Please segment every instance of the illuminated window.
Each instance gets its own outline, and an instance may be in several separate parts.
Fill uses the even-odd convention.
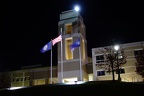
[[[25,77],[24,80],[25,81],[28,79]]]
[[[37,79],[39,80],[34,80],[34,85],[44,85],[45,83],[45,79]]]
[[[89,81],[93,81],[93,76],[89,74],[88,76],[89,80]]]
[[[66,60],[74,59],[73,58],[73,53],[70,49],[70,45],[72,44],[72,38],[66,38],[65,41],[65,52]]]
[[[66,34],[71,34],[72,32],[72,24],[66,24]]]

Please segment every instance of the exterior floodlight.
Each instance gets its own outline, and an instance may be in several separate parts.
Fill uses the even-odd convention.
[[[79,6],[75,6],[74,10],[78,12],[80,9],[80,7]]]
[[[15,90],[25,88],[27,87],[12,87],[10,88],[6,88],[9,90]]]
[[[114,48],[116,51],[119,50],[119,45],[115,45]]]

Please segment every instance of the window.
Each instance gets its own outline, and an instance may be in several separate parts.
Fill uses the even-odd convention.
[[[24,80],[25,81],[28,79],[25,77]]]
[[[66,34],[71,34],[72,32],[72,24],[66,24]]]
[[[103,70],[101,71],[97,71],[97,76],[104,76],[105,75],[105,71]]]
[[[21,81],[23,81],[23,78],[21,78]]]
[[[142,50],[134,50],[134,55],[136,58],[138,54],[142,54]]]
[[[125,73],[125,69],[124,68],[120,68],[119,71],[120,69],[120,74],[121,74]],[[117,68],[116,70],[116,74],[118,74],[118,70]]]
[[[30,76],[29,77],[28,75],[27,80],[30,80]]]
[[[15,82],[15,79],[13,77],[12,82]]]
[[[104,62],[104,55],[99,55],[97,56],[96,57],[96,63]]]
[[[19,80],[19,78],[16,78],[17,83]]]
[[[71,45],[73,41],[72,42],[72,38],[66,38],[65,41],[65,54],[66,60],[74,59],[73,58],[73,53],[70,48]]]

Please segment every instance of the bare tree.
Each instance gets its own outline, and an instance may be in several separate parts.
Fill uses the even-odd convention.
[[[140,51],[139,51],[136,57],[136,61],[137,61],[136,63],[136,67],[137,71],[136,69],[137,74],[142,75],[140,76],[144,77],[144,49]]]
[[[105,47],[100,49],[100,51],[105,57],[105,58],[104,62],[99,62],[101,63],[96,64],[99,68],[104,69],[106,69],[104,70],[110,74],[112,71],[113,80],[113,82],[115,77],[114,76],[114,72],[117,71],[120,76],[120,72],[121,73],[119,69],[123,66],[122,65],[126,63],[127,62],[126,59],[126,55],[124,54],[124,50],[121,49],[121,48],[117,51],[116,52],[112,46],[108,46],[110,47]]]
[[[11,85],[11,80],[10,73],[8,72],[3,72],[1,73],[0,74],[0,89],[5,88],[9,88]]]

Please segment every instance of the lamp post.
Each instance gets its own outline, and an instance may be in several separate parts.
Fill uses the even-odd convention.
[[[118,55],[119,45],[115,45],[114,48],[116,51],[116,58],[117,64],[118,76],[118,81],[121,81],[120,73],[118,60]]]
[[[80,67],[79,65],[80,69],[79,68],[80,72],[79,70],[80,77],[80,81],[83,81],[82,72],[82,66],[81,55],[81,51],[79,46],[79,55],[80,63]],[[77,12],[81,11],[80,10],[80,6],[76,5],[75,4],[74,10]],[[79,34],[79,25],[78,17],[77,19],[77,23],[78,27],[77,25],[78,29],[78,33]],[[81,36],[79,35],[78,36],[78,38]],[[74,83],[77,84],[77,82]]]
[[[113,64],[113,60],[110,60],[112,68],[112,70],[113,82],[115,81],[114,69]]]

